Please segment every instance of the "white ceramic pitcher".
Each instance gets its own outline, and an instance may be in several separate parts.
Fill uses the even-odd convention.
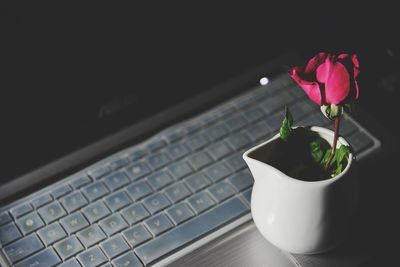
[[[274,167],[260,161],[260,157],[273,157],[273,147],[277,142],[271,142],[280,137],[278,134],[269,140],[246,151],[243,157],[249,167],[254,178],[254,182],[251,200],[251,210],[253,219],[261,234],[269,241],[276,246],[291,253],[312,254],[323,252],[332,248],[342,241],[357,206],[359,198],[359,189],[356,172],[355,160],[351,153],[346,167],[341,174],[329,179],[317,181],[304,181],[290,177]],[[333,137],[333,131],[319,127],[311,127],[311,131],[313,131],[326,140],[332,145]],[[348,145],[344,138],[339,137],[337,147],[342,144]]]

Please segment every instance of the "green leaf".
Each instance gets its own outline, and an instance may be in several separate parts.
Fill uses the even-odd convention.
[[[349,157],[350,151],[350,147],[343,145],[340,146],[340,147],[335,150],[335,154],[331,162],[331,163],[330,167],[333,168],[333,166],[337,166],[331,171],[335,174],[333,175],[337,175],[341,173]]]
[[[342,166],[343,159],[346,157],[346,161],[347,160],[350,153],[350,148],[348,146],[342,145],[337,149],[336,150],[334,158],[335,162],[336,160],[337,167]]]
[[[342,164],[338,164],[340,165],[336,167],[338,168],[336,168],[334,173],[335,175],[335,176],[340,174],[342,171]]]
[[[280,128],[280,136],[282,140],[287,141],[289,137],[292,132],[293,118],[287,106],[285,108],[285,115],[284,119]]]
[[[331,151],[331,147],[329,147],[325,149],[325,152],[323,157],[321,161],[321,165],[324,166],[325,166],[329,158]],[[332,161],[331,164],[332,166]]]
[[[321,162],[324,156],[324,152],[323,148],[324,140],[321,138],[317,138],[311,142],[309,147],[310,147],[311,154],[313,158],[316,162]]]

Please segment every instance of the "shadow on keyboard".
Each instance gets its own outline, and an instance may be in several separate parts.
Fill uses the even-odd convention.
[[[225,226],[236,222],[242,218],[241,223],[250,219],[250,205],[252,177],[242,158],[242,152],[277,133],[282,119],[283,105],[288,105],[294,115],[295,123],[299,125],[315,125],[330,127],[317,106],[313,105],[287,75],[281,75],[267,85],[255,88],[200,115],[164,130],[143,143],[126,149],[103,160],[57,183],[3,208],[0,214],[0,246],[7,263],[14,266],[28,266],[33,263],[39,266],[96,266],[110,262],[115,266],[134,266],[151,265],[183,249],[211,233],[221,235]],[[379,149],[380,142],[350,117],[345,115],[341,132],[351,143],[359,160]]]

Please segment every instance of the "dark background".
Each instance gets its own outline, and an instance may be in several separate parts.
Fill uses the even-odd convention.
[[[358,8],[344,7],[324,8],[316,6],[293,5],[285,3],[281,6],[268,3],[259,5],[223,3],[210,5],[192,4],[155,4],[149,5],[71,4],[47,3],[7,4],[3,3],[0,10],[1,26],[1,67],[0,80],[1,162],[7,162],[0,171],[1,179],[8,179],[40,165],[121,128],[196,94],[214,85],[286,52],[295,52],[307,59],[318,51],[358,53],[361,63],[361,97],[359,103],[379,119],[390,131],[395,131],[396,105],[399,94],[398,84],[400,50],[395,41],[398,31],[395,16],[389,16],[390,6],[370,14]]]
[[[156,4],[142,5],[46,3],[0,4],[0,183],[37,167],[126,126],[209,88],[214,85],[287,52],[293,52],[307,59],[320,51],[358,53],[362,73],[359,77],[360,91],[359,107],[365,111],[364,115],[378,122],[375,129],[390,136],[383,144],[388,152],[363,172],[370,176],[365,183],[365,194],[370,196],[363,206],[363,219],[369,222],[362,233],[372,234],[364,241],[381,245],[378,255],[370,266],[381,266],[380,261],[390,260],[398,246],[387,246],[391,241],[398,242],[398,221],[393,218],[398,209],[398,173],[397,166],[400,74],[399,15],[395,7],[380,4],[356,6],[328,3],[315,6],[296,5],[286,2],[279,4],[265,3],[261,5],[224,3],[214,4]]]

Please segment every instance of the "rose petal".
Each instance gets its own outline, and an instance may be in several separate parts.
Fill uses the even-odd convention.
[[[346,59],[350,57],[350,55],[348,54],[340,54],[338,57],[338,59]]]
[[[318,83],[314,82],[311,82],[303,80],[298,74],[298,70],[302,69],[298,67],[291,69],[290,75],[304,91],[312,101],[313,101],[320,106],[322,105],[322,98],[320,89]]]
[[[311,59],[308,62],[305,69],[305,73],[310,73],[315,72],[319,65],[323,64],[325,62],[326,58],[330,56],[329,53],[321,52],[319,53]]]
[[[325,99],[327,104],[333,104],[337,105],[341,103],[349,95],[350,87],[350,76],[346,68],[343,64],[339,62],[335,62],[331,67],[331,71],[329,76],[325,84]]]
[[[329,57],[327,57],[324,63],[319,66],[316,71],[316,79],[321,83],[326,83],[327,80],[330,74],[332,67],[333,64]]]
[[[354,54],[351,56],[348,54],[340,54],[337,58],[343,60],[343,63],[348,67],[352,65],[353,67],[354,77],[357,77],[360,72],[359,69],[359,63],[358,58],[356,54]],[[350,69],[349,70],[350,72]]]
[[[358,58],[356,54],[354,54],[352,58],[352,61],[354,65],[354,77],[356,78],[359,74],[360,72],[359,67],[359,63]],[[357,91],[357,96],[358,94],[358,89]]]

